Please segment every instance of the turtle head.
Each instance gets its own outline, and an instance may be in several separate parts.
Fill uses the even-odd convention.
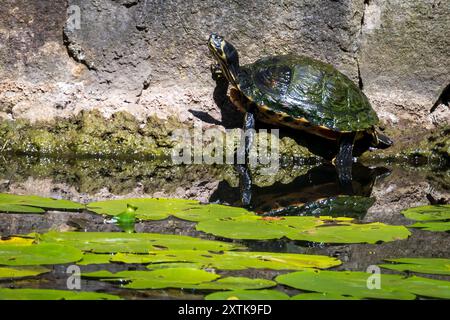
[[[239,70],[239,60],[237,51],[232,44],[224,40],[224,38],[214,33],[212,33],[209,38],[208,45],[210,51],[220,66],[222,70],[228,81],[234,85],[238,84],[237,78]]]

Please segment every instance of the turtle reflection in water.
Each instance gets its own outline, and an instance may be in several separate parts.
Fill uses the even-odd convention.
[[[277,182],[268,187],[262,187],[254,186],[252,190],[253,194],[251,206],[253,211],[266,216],[307,215],[323,215],[339,217],[345,216],[359,219],[363,219],[368,210],[373,204],[375,200],[371,195],[373,185],[379,177],[389,174],[389,170],[385,168],[377,168],[371,169],[357,163],[353,169],[352,192],[350,192],[340,184],[334,167],[326,164],[311,169],[305,174],[298,177],[289,184]],[[230,188],[226,182],[222,182],[215,194],[211,197],[210,201],[225,202],[234,205],[240,205],[240,188]]]
[[[214,78],[224,78],[231,84],[230,99],[239,110],[245,113],[244,128],[246,132],[245,149],[247,157],[253,141],[252,131],[255,127],[256,120],[273,125],[302,130],[338,143],[338,151],[334,161],[340,182],[347,185],[352,178],[353,148],[356,141],[367,141],[367,148],[386,148],[392,145],[392,141],[375,128],[379,120],[368,99],[356,84],[343,74],[330,65],[308,57],[290,54],[262,58],[252,64],[240,66],[238,53],[234,46],[218,35],[212,33],[207,44],[217,64],[211,66]],[[243,189],[248,191],[243,196],[242,201],[245,206],[252,200],[248,197],[250,193],[251,178],[247,167],[241,169],[241,175],[245,177]]]

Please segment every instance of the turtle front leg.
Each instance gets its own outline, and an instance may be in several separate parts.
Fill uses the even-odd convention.
[[[251,112],[246,112],[244,120],[244,124],[243,129],[245,136],[244,146],[245,158],[245,164],[238,164],[237,168],[240,178],[241,202],[244,207],[249,207],[251,203],[252,193],[252,179],[249,168],[249,158],[250,152],[254,139],[255,119],[255,115]]]
[[[210,68],[213,80],[216,81],[220,80],[221,79],[225,78],[223,73],[222,69],[219,64],[211,64]]]
[[[353,149],[356,133],[344,133],[339,140],[339,150],[334,162],[337,170],[339,181],[344,190],[349,193],[353,193],[352,182],[352,176],[353,154]]]

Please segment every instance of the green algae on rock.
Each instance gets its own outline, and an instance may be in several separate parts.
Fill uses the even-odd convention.
[[[84,111],[73,117],[67,119],[59,118],[44,122],[31,123],[21,119],[13,121],[5,120],[0,122],[0,145],[4,146],[2,151],[29,154],[50,155],[61,156],[66,155],[112,157],[128,158],[169,157],[167,147],[174,145],[170,133],[174,130],[179,128],[181,124],[173,118],[166,120],[161,120],[154,117],[149,117],[146,122],[141,124],[130,114],[126,112],[115,112],[108,120],[97,110],[91,111]]]

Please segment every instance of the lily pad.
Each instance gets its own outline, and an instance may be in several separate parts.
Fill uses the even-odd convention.
[[[407,278],[400,275],[388,274],[380,274],[380,288],[368,289],[367,283],[372,274],[362,272],[340,271],[326,271],[320,270],[308,271],[300,271],[278,276],[275,280],[279,283],[303,290],[357,297],[362,298],[395,299],[415,299],[416,295],[420,296],[446,299],[450,298],[450,282],[446,281],[417,277],[416,276]]]
[[[219,292],[212,293],[206,296],[205,295],[205,300],[288,300],[289,296],[282,292],[274,290],[269,290],[238,290]]]
[[[386,242],[405,239],[411,235],[408,229],[403,226],[394,226],[376,222],[377,223],[339,225],[333,226],[324,226],[300,232],[294,236],[288,237],[294,240],[301,240],[314,242],[335,243],[368,243],[373,244],[381,241]]]
[[[407,226],[413,228],[418,228],[426,231],[445,232],[450,231],[450,221],[435,221],[431,222],[420,222]]]
[[[427,206],[421,206],[407,209],[401,212],[404,216],[410,219],[418,221],[430,221],[445,220],[450,219],[450,205],[429,205]]]
[[[50,198],[46,198],[37,196],[26,196],[7,194],[0,194],[0,212],[13,213],[43,213],[46,211],[43,209],[58,210],[67,210],[76,211],[83,210],[85,206],[75,202],[67,200],[58,200]]]
[[[163,268],[150,271],[124,271],[116,273],[112,273],[108,271],[100,271],[82,274],[83,277],[90,278],[95,278],[102,281],[125,282],[130,281],[123,286],[130,289],[151,289],[176,288],[210,290],[256,289],[271,287],[277,285],[273,281],[262,279],[252,279],[241,277],[232,277],[220,278],[219,275],[195,268]]]
[[[167,250],[163,251],[153,251],[146,254],[126,254],[120,253],[112,257],[111,261],[115,262],[132,263],[150,263],[148,268],[153,269],[155,264],[171,262],[196,263],[201,268],[214,268],[224,270],[241,270],[251,268],[281,270],[301,270],[305,268],[328,268],[342,264],[338,259],[326,256],[282,253],[258,252],[245,252],[227,251],[218,253],[209,251],[199,250]]]
[[[380,289],[368,289],[367,282],[371,274],[363,272],[322,271],[317,270],[315,271],[302,271],[281,275],[275,279],[278,283],[290,286],[299,289],[337,295],[345,295],[359,297],[385,299],[414,299],[415,295],[411,293],[397,290],[390,285],[392,281],[397,281],[404,278],[399,275],[381,275],[381,284]]]
[[[213,234],[217,236],[233,239],[260,240],[279,239],[284,237],[288,237],[298,231],[309,230],[325,222],[315,217],[285,217],[279,218],[252,216],[241,216],[232,218],[216,219],[205,220],[198,223],[196,230]]]
[[[349,296],[345,296],[337,294],[329,293],[303,293],[291,297],[291,300],[360,300],[360,298]]]
[[[39,289],[18,289],[0,288],[0,300],[117,300],[122,299],[118,296],[108,294],[92,292],[82,292],[63,290]]]
[[[115,256],[111,254],[102,254],[88,253],[84,253],[81,261],[77,262],[78,265],[82,265],[99,264],[109,264],[111,259]]]
[[[25,268],[26,267],[16,268],[0,267],[0,279],[9,278],[20,278],[25,277],[36,276],[51,271],[48,269],[43,267],[39,267]]]
[[[395,262],[395,264],[381,264],[380,267],[392,270],[403,271],[409,271],[428,274],[433,274],[450,275],[450,259],[428,258],[400,258],[398,259],[386,259],[386,261]]]
[[[135,233],[131,234],[112,232],[56,232],[52,231],[38,236],[42,243],[53,243],[62,244],[74,247],[84,251],[89,251],[97,253],[114,253],[118,252],[139,253],[145,253],[156,250],[210,250],[214,251],[231,250],[242,248],[234,244],[218,241],[205,240],[186,236],[158,234],[152,233]]]
[[[172,288],[187,288],[203,282],[208,282],[219,278],[220,276],[206,271],[193,268],[167,268],[150,271],[124,271],[116,273],[111,273],[108,271],[101,271],[83,274],[82,277],[93,278],[97,278],[104,281],[132,281],[128,284],[124,287],[135,289],[149,289]]]
[[[211,290],[229,290],[260,289],[273,287],[277,285],[276,282],[270,280],[264,279],[254,279],[243,277],[225,277],[214,281],[201,283],[191,287],[192,289]]]
[[[410,234],[407,228],[400,226],[392,226],[381,223],[359,224],[350,223],[351,219],[347,218],[341,218],[335,219],[328,217],[298,217],[264,218],[256,216],[242,216],[233,218],[209,220],[201,221],[197,226],[197,230],[213,234],[217,236],[234,239],[259,240],[287,238],[292,240],[296,240],[331,243],[376,243],[380,241],[390,241],[402,239],[406,239]],[[335,222],[335,225],[323,225],[327,222]]]
[[[69,246],[57,244],[48,244],[16,245],[2,244],[0,247],[0,265],[18,266],[39,265],[62,264],[79,261],[82,257],[82,253],[79,249]]]
[[[15,237],[11,237],[2,240],[1,238],[0,241],[0,245],[4,244],[8,244],[25,245],[30,245],[34,242],[34,238]]]
[[[252,213],[242,208],[228,206],[215,204],[200,204],[200,202],[194,200],[155,198],[133,198],[131,199],[112,200],[90,203],[88,209],[97,213],[115,216],[120,214],[125,211],[128,205],[136,207],[136,218],[143,220],[160,220],[168,218],[171,215],[184,220],[193,221],[201,221],[207,219],[226,217],[233,217],[243,215],[251,215]]]

